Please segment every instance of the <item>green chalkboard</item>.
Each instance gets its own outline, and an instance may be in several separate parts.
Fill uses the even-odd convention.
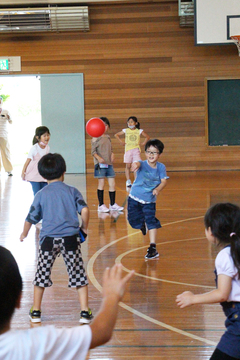
[[[206,106],[208,107],[207,116],[207,122],[208,144],[210,146],[233,146],[240,145],[240,79],[207,79],[207,102]]]

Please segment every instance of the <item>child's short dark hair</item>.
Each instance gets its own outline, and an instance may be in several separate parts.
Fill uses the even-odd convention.
[[[66,171],[66,164],[64,159],[60,154],[54,153],[47,153],[49,154],[45,155],[39,160],[38,165],[38,170],[40,174],[44,179],[48,180],[52,180],[60,178]]]
[[[22,290],[23,285],[22,280],[17,263],[10,251],[0,245],[0,307],[0,331],[4,328],[10,320],[14,312],[14,310],[18,303]]]
[[[164,144],[158,139],[150,139],[150,141],[149,139],[145,145],[145,151],[150,147],[152,146],[158,149],[159,153],[161,154],[163,152],[164,148]]]
[[[108,125],[109,129],[110,127],[110,122],[107,117],[100,117],[101,120],[107,125]]]

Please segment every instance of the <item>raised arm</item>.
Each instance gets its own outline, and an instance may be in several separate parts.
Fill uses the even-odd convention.
[[[92,332],[92,339],[90,349],[103,344],[110,340],[116,322],[118,310],[118,302],[122,299],[125,292],[126,284],[133,275],[135,271],[132,271],[124,277],[122,279],[122,267],[119,263],[111,268],[107,268],[104,273],[103,278],[103,283],[102,294],[103,298],[101,306],[99,311],[94,320],[90,325]]]
[[[135,172],[140,168],[141,164],[139,161],[135,161],[137,162],[133,162],[131,166],[131,171]]]

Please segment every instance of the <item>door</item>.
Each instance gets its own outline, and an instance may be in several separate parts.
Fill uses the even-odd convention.
[[[42,124],[48,127],[51,133],[50,146],[50,151],[60,153],[65,159],[67,166],[67,173],[86,173],[85,156],[85,132],[84,109],[84,99],[83,74],[46,74],[40,75],[41,85],[41,102]]]

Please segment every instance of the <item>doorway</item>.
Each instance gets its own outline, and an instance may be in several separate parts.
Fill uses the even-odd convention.
[[[9,126],[9,137],[14,168],[22,167],[25,161],[30,148],[36,127],[42,125],[49,127],[51,134],[50,146],[51,152],[57,152],[62,154],[65,159],[67,166],[67,173],[86,173],[85,158],[85,135],[84,102],[83,74],[42,74],[40,75],[18,75],[0,76],[0,94],[9,95],[9,98],[4,102],[4,106],[10,113],[13,120],[13,124]]]

